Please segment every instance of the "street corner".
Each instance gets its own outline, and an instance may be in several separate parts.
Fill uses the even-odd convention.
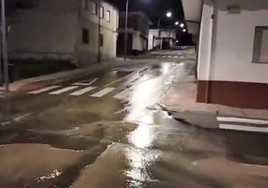
[[[52,148],[52,147],[48,145],[34,144],[14,144],[10,145],[1,145],[0,150],[1,161],[0,162],[0,172],[1,174],[0,187],[23,187],[27,185],[36,185],[41,182],[44,182],[56,178],[61,175],[63,170],[69,167],[78,163],[84,152],[82,152]]]
[[[112,145],[104,152],[98,157],[94,164],[88,166],[81,172],[79,177],[75,183],[70,188],[103,187],[132,187],[136,185],[143,185],[146,187],[150,185],[154,180],[147,171],[147,167],[153,164],[157,159],[159,155],[159,151],[145,150],[141,149],[128,145],[117,143]]]
[[[102,152],[106,150],[108,146],[107,144],[100,144],[83,151],[77,151],[66,149],[60,149],[52,147],[48,145],[38,144],[12,144],[10,145],[2,145],[0,148],[1,161],[0,162],[0,172],[2,175],[0,179],[0,187],[56,187],[60,186],[65,187],[69,187],[76,179],[79,175],[80,172],[85,166],[90,165],[95,162],[96,158],[100,156]]]
[[[189,111],[175,111],[171,112],[171,114],[174,119],[178,121],[183,122],[187,124],[195,126],[198,128],[208,129],[212,129],[219,128],[219,124],[216,118],[216,114],[206,113],[207,112]]]

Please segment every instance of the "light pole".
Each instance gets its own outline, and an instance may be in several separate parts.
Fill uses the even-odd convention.
[[[126,61],[127,53],[127,45],[128,35],[127,31],[128,27],[128,16],[129,4],[129,0],[127,0],[126,3],[126,7],[125,22],[125,26],[124,41],[124,61]]]
[[[160,29],[160,25],[161,19],[162,19],[164,15],[163,14],[160,18],[159,16],[158,23],[158,31]],[[172,18],[172,13],[171,12],[167,12],[166,15],[166,17],[170,18],[171,16]]]
[[[159,17],[158,22],[158,34],[159,38],[161,38],[160,31],[160,25],[161,19],[162,19],[164,15],[161,16]],[[165,16],[169,18],[172,17],[172,13],[171,12],[167,12],[165,15]],[[160,49],[162,49],[162,44],[161,46],[162,42],[162,38],[161,40],[160,42],[159,46],[160,44]]]
[[[7,53],[7,49],[6,32],[6,25],[5,8],[5,0],[1,0],[1,22],[2,38],[2,49],[3,61],[2,61],[4,69],[4,73],[5,87],[5,92],[8,93],[9,89],[9,81],[8,68]],[[1,66],[0,68],[2,68]]]

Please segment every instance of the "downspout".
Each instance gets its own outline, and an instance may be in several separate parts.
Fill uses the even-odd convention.
[[[199,30],[198,38],[196,46],[196,58],[195,77],[198,85],[198,65],[200,54],[199,56],[200,40],[201,36],[200,35],[201,31],[201,27],[202,21],[203,11],[205,0],[202,0],[201,6],[200,9],[200,14],[199,27],[198,31]],[[206,90],[205,97],[206,95],[205,101],[207,104],[208,100],[208,95],[209,87],[207,84]]]
[[[215,35],[216,31],[215,30],[216,28],[215,19],[218,19],[216,18],[215,9],[215,0],[211,1],[213,2],[213,14],[211,15],[212,23],[211,34],[211,38],[210,55],[210,60],[208,68],[208,80],[206,84],[205,102],[205,103],[209,103],[209,99],[210,95],[209,93],[210,89],[210,75],[212,63],[214,62],[214,52],[213,47],[215,46],[214,41],[215,43]]]
[[[100,44],[101,40],[100,42],[101,30],[101,15],[100,8],[102,5],[102,0],[99,0],[98,5],[97,13],[98,19],[98,53],[97,57],[98,63],[101,63],[101,42]],[[104,11],[103,9],[103,13],[104,15]]]

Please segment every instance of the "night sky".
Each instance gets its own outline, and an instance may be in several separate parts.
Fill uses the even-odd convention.
[[[130,4],[129,7],[131,12],[132,11],[141,11],[145,13],[150,19],[154,24],[154,27],[158,26],[157,25],[157,21],[159,17],[160,16],[164,14],[168,11],[171,11],[173,15],[172,18],[164,18],[161,20],[161,24],[163,27],[172,25],[177,21],[183,21],[183,12],[181,2],[181,0],[129,0]],[[109,2],[110,2],[116,6],[121,11],[125,11],[125,6],[126,0],[109,0]]]

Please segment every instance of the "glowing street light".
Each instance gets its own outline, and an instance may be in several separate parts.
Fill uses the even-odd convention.
[[[172,17],[172,13],[171,12],[167,12],[165,15],[167,16],[165,17],[171,18]],[[158,20],[158,29],[160,29],[160,24],[161,20],[164,15],[162,15]]]
[[[182,24],[181,22],[180,27],[183,28],[184,26],[183,22]]]
[[[166,15],[166,16],[170,18],[171,16],[172,18],[172,13],[171,12],[167,12]]]
[[[183,28],[183,32],[186,32],[188,30],[184,29]]]
[[[180,24],[179,23],[177,20],[175,23],[176,26]]]

